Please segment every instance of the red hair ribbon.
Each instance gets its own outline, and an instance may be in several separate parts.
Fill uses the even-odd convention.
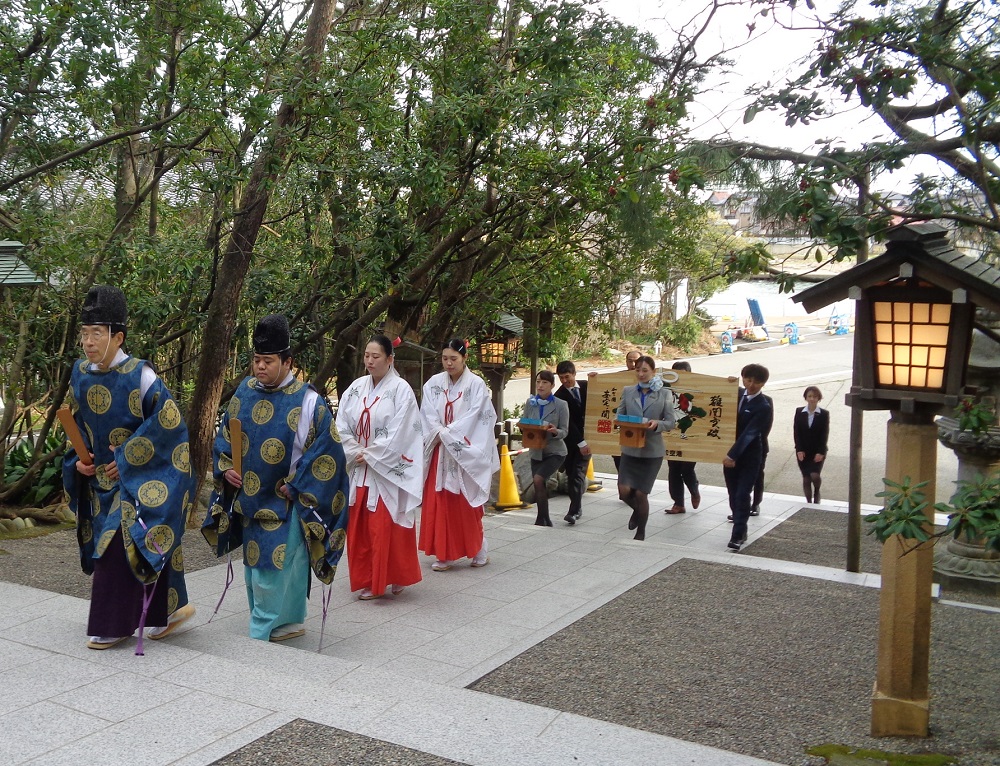
[[[463,339],[463,343],[466,351],[468,350],[470,344],[468,339]]]
[[[398,336],[396,338],[392,340],[392,347],[395,348],[402,344],[402,339]]]

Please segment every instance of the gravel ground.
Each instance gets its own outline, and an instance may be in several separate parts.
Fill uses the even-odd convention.
[[[847,559],[847,514],[813,508],[802,508],[771,531],[745,547],[744,551],[750,555],[844,569]],[[860,570],[867,573],[880,574],[881,554],[881,545],[874,536],[862,534],[860,550]]]
[[[1000,615],[953,606],[934,606],[931,673],[933,737],[927,740],[877,739],[869,737],[870,700],[876,665],[878,590],[694,560],[680,561],[484,677],[469,688],[797,766],[823,764],[824,760],[804,754],[806,748],[829,742],[901,752],[938,752],[958,755],[963,766],[1000,765],[1000,721],[996,714],[996,683],[1000,675]]]
[[[774,529],[744,548],[747,554],[768,558],[812,564],[842,569],[846,566],[847,514],[839,512],[804,507]],[[1000,596],[987,594],[951,586],[941,586],[941,599],[980,604],[1000,608]],[[880,574],[882,546],[874,536],[863,534],[860,549],[860,570],[867,573]],[[865,532],[868,525],[862,525]],[[943,539],[938,544],[945,544]]]
[[[90,577],[82,572],[75,530],[70,528],[26,539],[10,539],[0,538],[0,580],[85,599],[90,598],[91,586]],[[198,529],[187,529],[183,538],[186,571],[195,571],[220,563]]]
[[[257,766],[261,764],[279,764],[283,766],[380,766],[449,766],[458,762],[413,750],[397,745],[300,719],[297,719],[215,762],[214,766]]]

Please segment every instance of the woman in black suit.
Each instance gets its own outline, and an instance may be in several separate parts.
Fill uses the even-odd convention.
[[[804,392],[806,406],[796,411],[793,423],[794,441],[797,460],[803,479],[803,486],[806,502],[813,503],[820,503],[821,472],[827,451],[827,444],[829,433],[829,412],[820,408],[819,403],[822,399],[822,394],[816,386],[808,386]]]

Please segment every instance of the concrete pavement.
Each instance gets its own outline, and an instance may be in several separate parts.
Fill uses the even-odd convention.
[[[465,686],[678,560],[692,558],[877,588],[879,577],[726,552],[730,532],[724,490],[703,485],[701,509],[675,516],[652,512],[645,543],[633,541],[625,526],[628,514],[613,490],[613,477],[603,477],[608,489],[585,495],[583,521],[575,526],[533,527],[534,508],[486,517],[491,563],[480,570],[461,564],[446,573],[434,573],[424,558],[424,581],[393,598],[361,603],[349,592],[345,563],[333,584],[322,652],[318,652],[322,609],[321,589],[312,592],[306,636],[279,645],[246,638],[248,615],[239,561],[235,581],[217,616],[208,623],[225,583],[225,564],[190,574],[189,591],[199,610],[191,628],[162,642],[147,642],[145,657],[134,657],[134,640],[102,652],[85,648],[87,601],[0,582],[0,764],[75,765],[98,758],[102,764],[208,764],[294,719],[302,718],[467,763],[502,766],[517,764],[642,763],[748,766],[767,761],[470,690]],[[751,520],[751,542],[803,506],[793,497],[768,494],[759,517]],[[654,510],[668,505],[666,482],[658,482],[650,499]],[[560,518],[566,497],[553,498],[553,518]]]

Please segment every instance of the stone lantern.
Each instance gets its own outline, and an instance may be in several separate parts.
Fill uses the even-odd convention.
[[[934,565],[935,580],[950,587],[959,588],[1000,596],[1000,553],[985,547],[982,540],[950,537],[947,541],[935,546]],[[957,418],[945,416],[937,420],[939,442],[954,451],[958,458],[958,480],[973,482],[980,476],[987,477],[1000,471],[1000,429],[995,425],[982,433],[974,433],[961,429]],[[1000,341],[995,334],[978,330],[974,333],[967,374],[967,387],[975,389],[977,398],[982,401],[1000,402]]]

